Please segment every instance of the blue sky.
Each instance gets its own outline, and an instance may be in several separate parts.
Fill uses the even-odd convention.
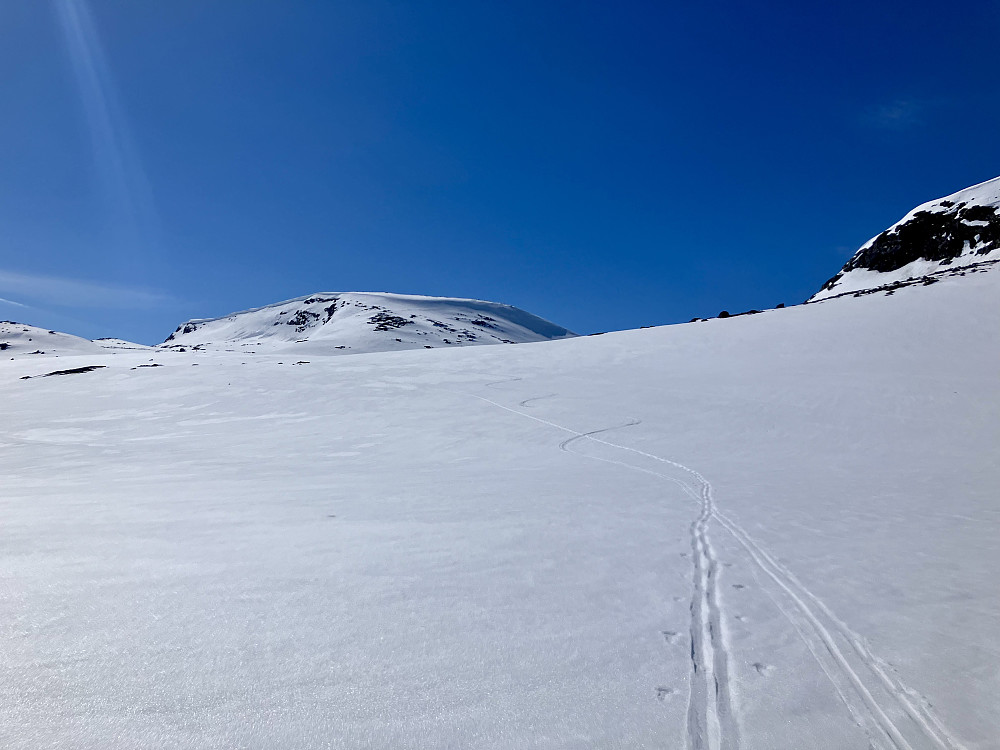
[[[994,52],[1000,28],[1000,3],[971,3],[955,13],[935,2],[839,3],[804,9],[801,3],[497,2],[258,0],[11,0],[0,6],[0,316],[92,337],[114,335],[154,344],[190,317],[208,317],[317,291],[373,290],[483,298],[514,304],[583,333],[684,321],[693,317],[801,301],[837,270],[856,247],[919,203],[1000,174],[1000,84]]]

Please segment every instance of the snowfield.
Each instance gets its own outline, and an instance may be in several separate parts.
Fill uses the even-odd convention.
[[[113,348],[51,358],[22,351],[0,359],[0,500],[4,512],[0,536],[0,747],[19,748],[590,748],[983,750],[1000,746],[1000,450],[1000,270],[985,273],[735,318],[539,343],[338,356]],[[47,372],[99,365],[103,369],[46,377]]]

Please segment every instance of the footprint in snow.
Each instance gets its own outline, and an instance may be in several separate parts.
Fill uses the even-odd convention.
[[[665,630],[660,632],[668,644],[674,644],[679,639],[680,635],[678,632],[674,631]]]
[[[752,664],[752,665],[759,675],[765,676],[774,669],[773,665],[766,664],[761,662],[756,662]]]
[[[742,590],[746,588],[747,587],[743,584],[732,584],[732,587],[737,590]]]
[[[656,698],[661,701],[664,701],[675,693],[675,690],[671,688],[661,686],[656,688]]]

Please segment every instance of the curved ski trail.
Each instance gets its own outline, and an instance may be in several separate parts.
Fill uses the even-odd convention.
[[[688,716],[688,747],[692,750],[738,750],[738,727],[729,690],[728,651],[722,628],[722,613],[717,590],[718,565],[708,535],[708,525],[714,518],[742,547],[759,572],[776,587],[776,591],[765,591],[802,640],[875,750],[967,750],[934,714],[927,699],[903,683],[890,665],[872,652],[866,640],[851,628],[730,516],[717,509],[712,485],[700,472],[670,459],[596,437],[601,433],[640,423],[636,419],[621,425],[583,433],[476,395],[469,394],[496,407],[571,434],[559,447],[565,451],[572,442],[582,439],[647,458],[682,471],[695,480],[697,489],[678,478],[621,461],[593,456],[585,457],[657,476],[680,486],[701,508],[691,527],[694,573],[694,589],[691,605],[691,645],[692,677]]]
[[[729,656],[718,589],[719,565],[708,536],[708,525],[715,512],[710,485],[702,492],[700,513],[690,527],[693,567],[693,587],[691,603],[690,645],[691,675],[687,721],[687,743],[690,750],[739,750],[739,732],[730,691]],[[633,419],[623,424],[585,432],[579,432],[550,421],[524,413],[480,396],[474,396],[497,407],[572,434],[558,445],[560,449],[568,452],[572,442],[585,439],[609,445],[616,445],[593,437],[599,434],[640,424],[641,420]],[[659,477],[663,475],[620,461],[596,457],[588,457],[602,462],[615,464]],[[523,405],[535,399],[526,399],[519,405]]]

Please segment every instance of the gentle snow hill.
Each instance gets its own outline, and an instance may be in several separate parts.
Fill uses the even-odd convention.
[[[100,354],[105,352],[100,345],[87,339],[34,326],[10,321],[0,321],[0,359],[24,355],[54,357],[83,354]]]
[[[65,356],[115,354],[121,351],[147,352],[155,350],[151,347],[115,338],[106,338],[90,340],[69,334],[11,321],[0,321],[0,360],[24,358],[31,359],[42,359]]]
[[[903,285],[918,283],[931,284],[947,276],[962,275],[969,269],[993,265],[1000,260],[1000,176],[948,196],[921,205],[911,211],[898,222],[863,245],[835,276],[830,279],[809,301],[816,301],[850,293],[858,294],[885,287],[889,292]]]
[[[293,348],[296,353],[358,353],[504,343],[526,343],[576,336],[571,331],[512,306],[479,300],[379,293],[318,293],[213,319],[196,319],[181,325],[161,346],[174,349],[223,350],[259,353]]]

